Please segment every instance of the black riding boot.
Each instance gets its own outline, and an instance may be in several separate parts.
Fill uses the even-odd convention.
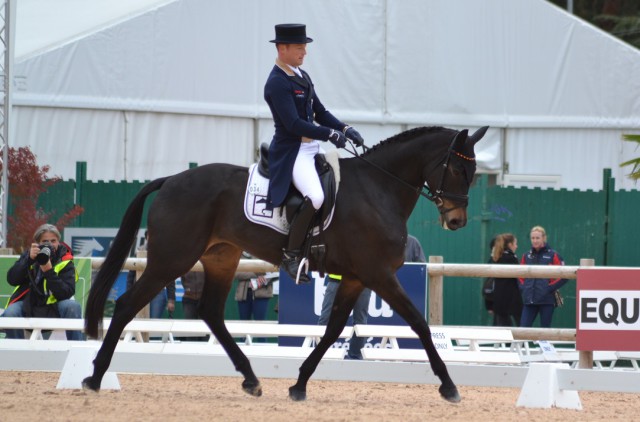
[[[305,197],[303,204],[299,208],[293,218],[291,223],[287,248],[283,250],[283,258],[281,266],[294,281],[296,279],[297,273],[302,257],[301,249],[316,211],[310,199]],[[300,282],[307,283],[311,281],[308,275],[304,271],[300,275]]]

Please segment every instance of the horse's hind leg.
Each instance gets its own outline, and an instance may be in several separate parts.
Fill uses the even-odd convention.
[[[437,352],[433,343],[430,330],[425,319],[415,307],[405,292],[401,287],[395,275],[392,275],[385,280],[378,280],[379,284],[369,286],[383,299],[409,324],[412,329],[418,336],[427,354],[432,369],[435,375],[438,376],[442,383],[439,389],[441,396],[448,401],[456,403],[461,400],[458,390],[449,375],[446,366]]]
[[[82,383],[83,387],[96,391],[100,389],[102,379],[110,364],[114,352],[121,335],[125,327],[147,303],[151,301],[170,280],[166,276],[162,276],[145,271],[139,280],[135,283],[131,289],[126,292],[117,300],[112,319],[106,335],[94,361],[94,370],[92,376],[85,378]]]
[[[308,381],[316,369],[320,361],[328,349],[335,343],[346,324],[350,313],[364,288],[360,281],[350,280],[343,278],[336,294],[325,333],[321,340],[301,366],[299,370],[299,376],[296,384],[289,388],[289,397],[295,401],[301,401],[306,399],[306,388]]]
[[[234,246],[227,244],[217,244],[201,258],[206,273],[206,283],[198,307],[200,316],[209,327],[228,355],[235,367],[244,377],[242,385],[243,390],[249,394],[258,397],[262,395],[262,388],[254,372],[248,359],[239,347],[227,329],[224,322],[224,311],[226,299],[229,293],[239,260],[242,251]]]

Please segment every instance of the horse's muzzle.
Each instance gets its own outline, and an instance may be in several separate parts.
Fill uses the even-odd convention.
[[[441,210],[439,219],[442,226],[445,230],[456,230],[461,228],[465,226],[467,222],[467,215],[466,208],[460,207],[455,207],[457,208],[452,208]]]

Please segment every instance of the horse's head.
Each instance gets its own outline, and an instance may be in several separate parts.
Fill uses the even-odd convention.
[[[444,228],[454,230],[464,227],[467,221],[468,192],[476,170],[474,146],[486,133],[489,127],[482,127],[469,137],[466,129],[456,135],[449,148],[441,166],[434,168],[426,178],[427,184],[430,188],[430,198],[436,205],[440,214],[440,222]]]

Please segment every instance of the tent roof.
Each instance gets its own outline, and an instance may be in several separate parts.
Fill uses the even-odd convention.
[[[130,0],[124,1],[102,0],[21,0],[17,2],[16,15],[16,33],[15,56],[18,61],[24,60],[30,57],[47,51],[73,41],[100,30],[127,20],[134,16],[145,13],[153,9],[175,0]]]
[[[441,2],[437,0],[420,0],[359,2],[291,0],[213,2],[206,0],[132,0],[127,2],[68,0],[22,0],[18,9],[16,75],[26,78],[21,90],[15,93],[15,104],[166,111],[172,112],[270,117],[262,96],[262,87],[275,55],[271,39],[274,24],[284,21],[307,22],[308,34],[315,38],[303,67],[310,71],[325,104],[353,121],[483,125],[510,127],[640,127],[640,79],[628,76],[640,74],[640,52],[544,0],[502,0]]]

